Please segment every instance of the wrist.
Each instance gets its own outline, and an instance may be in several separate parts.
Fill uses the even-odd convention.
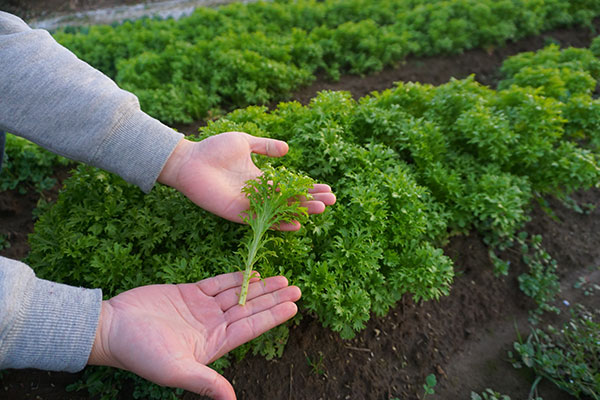
[[[160,173],[157,181],[161,183],[172,187],[177,188],[177,183],[179,172],[182,166],[189,157],[194,142],[185,139],[181,139],[171,154]]]
[[[87,364],[90,365],[95,365],[116,366],[109,351],[108,334],[110,330],[111,317],[112,313],[112,307],[108,301],[102,301],[100,316],[91,352]]]

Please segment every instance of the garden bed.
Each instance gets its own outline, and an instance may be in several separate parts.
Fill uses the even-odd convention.
[[[471,390],[480,392],[487,387],[499,390],[515,399],[526,398],[533,378],[514,368],[506,360],[506,353],[516,339],[515,324],[525,333],[528,312],[535,304],[520,291],[516,277],[526,269],[517,255],[507,255],[511,261],[510,274],[505,277],[495,277],[486,246],[480,237],[473,234],[469,236],[454,236],[443,250],[455,261],[456,277],[450,295],[439,300],[416,304],[406,295],[386,317],[371,319],[366,328],[351,340],[341,340],[337,334],[322,328],[319,322],[307,315],[293,328],[283,357],[271,361],[249,356],[226,371],[225,376],[232,381],[240,399],[415,399],[422,395],[425,377],[433,372],[438,378],[437,399],[468,398]],[[321,79],[296,94],[295,98],[304,103],[322,89],[349,90],[356,99],[372,91],[391,87],[394,81],[415,81],[438,84],[448,81],[450,77],[462,78],[473,73],[480,82],[493,87],[498,78],[498,69],[503,59],[519,52],[539,49],[550,41],[557,41],[564,46],[588,47],[591,35],[588,29],[563,29],[510,44],[503,48],[469,51],[460,56],[412,59],[397,68],[362,78],[348,76],[335,83]],[[549,199],[557,218],[552,218],[538,207],[533,209],[531,222],[526,226],[529,232],[543,235],[545,248],[557,261],[563,284],[562,299],[585,302],[596,308],[600,306],[597,296],[584,296],[580,290],[573,289],[573,282],[585,274],[598,282],[600,209],[583,215]],[[79,375],[26,370],[5,372],[2,376],[1,397],[9,399],[87,399],[87,393],[67,393],[64,386],[77,380]],[[11,246],[0,254],[21,259],[28,251],[26,238],[33,228],[32,213],[38,197],[7,191],[0,194],[0,233],[8,234]],[[578,203],[600,205],[600,190],[578,192],[574,198]],[[565,393],[543,383],[539,393],[545,400],[568,398]],[[198,124],[178,127],[186,133],[194,133]],[[196,395],[185,393],[183,399],[199,399]],[[122,393],[122,399],[132,398],[132,393]],[[51,199],[56,192],[47,194]]]

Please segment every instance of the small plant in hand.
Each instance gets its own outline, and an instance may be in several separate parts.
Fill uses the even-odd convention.
[[[307,208],[301,205],[300,200],[310,198],[308,191],[315,184],[312,179],[292,172],[282,167],[276,169],[269,166],[264,169],[264,174],[257,179],[247,181],[242,191],[249,199],[250,205],[246,213],[241,215],[242,220],[250,226],[252,231],[252,235],[247,235],[244,245],[248,252],[240,252],[244,260],[244,276],[239,299],[239,305],[245,305],[250,280],[254,275],[252,271],[254,264],[269,253],[262,251],[269,238],[265,234],[267,230],[283,223],[293,223],[300,218],[304,218],[308,216]]]

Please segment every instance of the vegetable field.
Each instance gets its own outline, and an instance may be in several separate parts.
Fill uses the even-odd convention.
[[[0,175],[0,254],[25,260],[43,278],[89,287],[101,287],[107,297],[138,285],[195,281],[254,262],[244,254],[259,249],[256,266],[263,276],[282,274],[303,290],[299,316],[213,364],[233,383],[240,399],[417,399],[430,398],[537,399],[600,398],[600,329],[598,325],[600,299],[600,104],[598,85],[600,77],[600,5],[593,1],[355,1],[280,1],[202,10],[181,21],[140,20],[117,26],[56,31],[55,38],[139,97],[143,110],[199,140],[232,129],[288,141],[290,153],[270,166],[258,157],[256,163],[278,176],[287,170],[331,185],[339,201],[322,215],[310,217],[299,233],[265,232],[265,223],[249,221],[250,227],[225,222],[201,210],[167,187],[157,186],[147,195],[107,172],[67,162],[9,135],[7,170]],[[89,368],[77,375],[16,371],[2,373],[0,389],[10,398],[195,399],[199,396],[153,385],[137,377],[107,369]],[[257,247],[259,234],[269,239]]]

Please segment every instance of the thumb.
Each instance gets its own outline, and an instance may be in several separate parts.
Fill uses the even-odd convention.
[[[255,153],[272,157],[279,157],[283,156],[288,152],[289,148],[288,144],[283,141],[274,139],[257,137],[250,135],[248,135],[249,142],[251,151]]]
[[[227,379],[212,369],[200,363],[193,361],[188,362],[188,363],[181,365],[181,373],[170,382],[169,386],[178,387],[204,396],[208,396],[215,400],[235,400],[236,396],[233,387]]]

